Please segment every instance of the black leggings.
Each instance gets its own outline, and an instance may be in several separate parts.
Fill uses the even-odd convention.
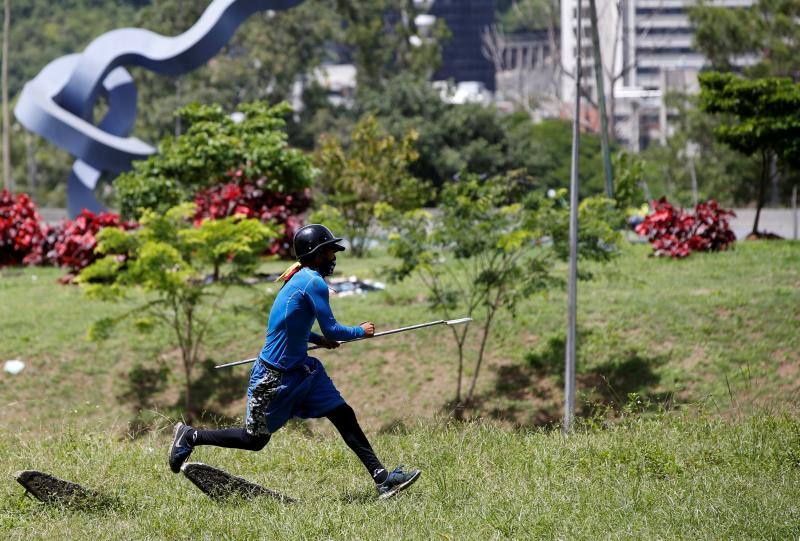
[[[333,409],[325,415],[337,429],[345,442],[358,457],[373,477],[384,467],[375,454],[368,440],[359,425],[353,409],[346,403]],[[270,439],[270,435],[255,436],[248,433],[245,428],[228,428],[230,429],[207,430],[197,430],[191,438],[193,446],[206,445],[255,451],[263,449]]]

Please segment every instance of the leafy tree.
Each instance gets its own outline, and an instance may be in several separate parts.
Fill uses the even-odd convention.
[[[144,70],[137,72],[142,103],[148,104],[140,111],[139,135],[154,140],[159,140],[167,134],[180,134],[185,127],[180,118],[173,115],[174,111],[192,102],[207,103],[220,103],[226,111],[234,111],[240,103],[259,100],[274,104],[291,98],[292,86],[297,80],[306,85],[306,77],[325,57],[328,43],[337,39],[341,31],[332,0],[308,0],[294,8],[284,11],[255,13],[239,27],[230,42],[207,64],[189,73],[176,77],[169,77]],[[209,2],[192,2],[188,0],[157,0],[137,13],[137,25],[168,35],[175,35],[184,31],[199,18]]]
[[[560,282],[553,271],[555,262],[568,256],[568,210],[564,190],[560,190],[555,198],[549,198],[537,192],[530,193],[521,204],[512,194],[509,179],[500,177],[483,182],[473,175],[467,175],[461,181],[449,184],[444,188],[439,211],[436,215],[420,210],[390,214],[384,218],[393,225],[389,240],[389,251],[399,261],[389,272],[392,279],[401,280],[414,273],[419,276],[428,292],[432,308],[448,319],[466,316],[475,318],[475,324],[450,328],[458,351],[455,405],[457,416],[472,402],[494,322],[503,311],[514,315],[518,300],[552,287]],[[580,252],[583,258],[606,260],[613,257],[618,236],[613,227],[621,219],[612,202],[602,198],[587,198],[580,206],[581,233]],[[464,393],[463,381],[467,354],[476,350],[470,384]],[[473,325],[477,327],[477,344],[474,349],[468,341]],[[552,239],[551,243],[540,242],[547,238]]]
[[[289,110],[286,104],[271,107],[262,101],[239,106],[245,118],[239,122],[232,120],[219,105],[191,105],[178,112],[189,127],[180,137],[167,136],[159,146],[159,152],[146,160],[135,162],[133,170],[118,177],[114,182],[122,214],[126,216],[136,216],[141,208],[163,211],[192,196],[197,190],[224,180],[228,172],[241,168],[246,178],[255,179],[266,178],[268,182],[263,188],[282,193],[292,193],[310,186],[312,175],[311,160],[301,152],[288,147],[284,117]]]
[[[800,76],[800,58],[796,53],[800,38],[800,26],[796,23],[800,15],[800,4],[795,0],[758,0],[749,6],[736,8],[715,6],[711,3],[701,2],[689,9],[689,16],[695,30],[695,46],[710,59],[713,68],[723,71],[736,70],[742,58],[751,55],[757,58],[756,63],[744,68],[744,72],[753,77],[787,76],[797,80]]]
[[[399,75],[382,91],[359,91],[358,100],[354,108],[354,114],[373,114],[386,130],[397,138],[414,128],[419,135],[415,145],[420,158],[410,165],[413,175],[431,182],[438,190],[464,171],[490,177],[511,170],[522,170],[546,187],[567,187],[569,178],[571,133],[570,123],[558,120],[550,120],[534,125],[526,114],[503,115],[493,107],[486,107],[476,104],[457,105],[445,103],[440,94],[429,82],[416,80],[408,75]],[[581,133],[581,181],[586,193],[601,193],[604,189],[599,137],[593,134]]]
[[[623,211],[631,209],[638,206],[644,201],[643,186],[645,166],[643,160],[637,155],[621,151],[613,157],[614,164],[614,169],[616,172],[614,199],[618,208]]]
[[[570,122],[561,120],[547,120],[534,125],[525,113],[517,113],[506,118],[508,149],[508,162],[511,167],[523,169],[537,180],[541,186],[548,188],[567,188],[569,184],[571,159],[571,142],[572,136]],[[580,182],[582,194],[597,194],[604,193],[604,180],[599,136],[587,133],[580,133]]]
[[[509,4],[506,6],[496,6],[503,9],[498,14],[498,19],[505,30],[512,33],[546,29],[551,21],[551,13],[553,6],[550,0],[515,0],[511,2],[503,2]]]
[[[742,79],[730,74],[708,72],[700,76],[701,92],[700,96],[701,106],[705,112],[725,116],[728,121],[717,126],[714,133],[723,143],[746,155],[759,155],[761,159],[761,175],[758,189],[757,208],[752,233],[757,235],[761,208],[765,205],[767,187],[771,177],[771,164],[774,157],[783,164],[796,168],[800,163],[800,85],[787,78],[768,78],[752,80]]]
[[[344,22],[343,42],[352,49],[353,64],[357,67],[358,88],[382,89],[398,72],[405,72],[420,80],[426,80],[441,64],[440,42],[448,36],[444,22],[440,20],[428,36],[421,37],[415,25],[416,16],[421,12],[411,0],[336,0],[338,11]],[[418,42],[411,37],[419,38]]]
[[[201,356],[201,349],[207,332],[229,288],[254,269],[263,246],[276,235],[275,231],[256,220],[237,217],[204,221],[198,228],[192,225],[194,205],[187,203],[172,208],[163,213],[146,210],[140,220],[141,228],[131,231],[109,228],[103,229],[98,236],[97,251],[105,256],[83,270],[78,279],[88,296],[117,302],[136,290],[142,290],[148,298],[147,302],[115,318],[105,318],[94,323],[90,329],[90,337],[101,340],[121,321],[132,317],[138,330],[147,331],[160,324],[172,330],[175,343],[180,349],[184,383],[185,410],[190,417],[198,413],[192,392],[195,381],[194,373]],[[209,273],[218,276],[219,280],[207,280]]]
[[[641,155],[645,163],[644,179],[650,198],[656,200],[664,196],[687,207],[693,203],[692,174],[696,179],[698,200],[713,198],[726,204],[747,204],[756,199],[761,165],[754,159],[741,153],[720,142],[713,131],[727,119],[706,113],[698,106],[699,97],[675,93],[666,96],[666,104],[674,113],[670,118],[672,132],[668,137],[665,145],[651,145]]]
[[[413,146],[418,134],[412,130],[399,140],[381,131],[374,117],[367,116],[357,125],[353,133],[349,147],[345,149],[337,138],[329,137],[323,138],[321,148],[317,154],[318,187],[321,191],[320,198],[325,204],[311,219],[339,227],[357,257],[366,254],[369,239],[374,237],[374,228],[376,220],[376,208],[393,209],[404,211],[417,208],[430,197],[429,186],[409,174],[409,166],[418,156]]]
[[[138,87],[140,107],[134,134],[146,140],[157,141],[169,134],[181,134],[186,128],[186,120],[173,112],[191,103],[221,103],[225,112],[231,112],[244,102],[263,100],[273,104],[289,98],[295,81],[308,85],[305,75],[313,70],[327,54],[329,42],[336,41],[341,29],[341,19],[335,11],[334,0],[308,0],[295,8],[283,12],[254,14],[239,28],[229,44],[208,64],[182,76],[169,77],[136,67],[131,68]],[[28,0],[24,2],[12,2],[12,21],[9,88],[12,96],[47,63],[59,56],[79,52],[92,40],[107,31],[126,26],[137,26],[170,36],[183,32],[195,23],[210,1],[168,0],[69,0],[55,3],[42,0]],[[34,135],[27,145],[19,125],[13,127],[12,160],[15,178],[28,189],[35,185],[41,187],[40,198],[49,200],[54,204],[64,204],[63,188],[72,160],[63,152]],[[95,114],[96,119],[105,105],[101,99]]]

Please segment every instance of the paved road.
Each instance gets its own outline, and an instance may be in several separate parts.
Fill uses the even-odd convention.
[[[763,209],[759,221],[759,231],[775,233],[787,239],[793,238],[793,211],[790,209]],[[755,216],[755,209],[749,208],[735,210],[737,217],[732,220],[731,226],[738,239],[744,239],[751,231]]]

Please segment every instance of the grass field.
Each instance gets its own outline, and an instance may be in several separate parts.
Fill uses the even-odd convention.
[[[2,457],[0,493],[0,538],[9,539],[478,539],[796,539],[800,534],[800,424],[794,416],[759,413],[727,420],[694,413],[637,417],[604,430],[583,432],[564,440],[557,431],[514,431],[489,423],[460,424],[429,421],[375,437],[374,444],[382,455],[411,463],[425,471],[416,485],[394,500],[376,501],[366,473],[339,439],[305,435],[296,429],[279,433],[260,454],[199,447],[193,459],[216,465],[299,499],[299,504],[284,505],[265,499],[217,504],[206,498],[183,477],[171,474],[165,464],[165,435],[152,433],[137,440],[120,440],[104,432],[88,432],[60,427],[44,438],[32,439],[20,434],[3,437],[0,443]],[[80,510],[62,509],[22,497],[22,489],[10,480],[14,469],[39,468],[78,481],[117,499],[110,507]]]
[[[362,468],[325,422],[292,423],[260,454],[200,448],[194,457],[302,499],[300,504],[288,507],[264,501],[215,505],[164,464],[170,423],[181,414],[177,372],[165,389],[147,397],[144,413],[124,394],[134,363],[178,369],[178,354],[164,330],[144,336],[127,327],[100,344],[86,341],[86,329],[95,318],[122,313],[128,306],[87,300],[77,287],[58,285],[59,269],[0,270],[0,360],[19,358],[28,364],[20,375],[0,374],[0,538],[192,538],[369,539],[381,537],[431,539],[556,538],[797,538],[800,534],[800,425],[797,414],[800,373],[800,244],[789,242],[743,242],[726,254],[697,254],[682,262],[647,258],[647,246],[628,246],[617,261],[604,267],[590,267],[596,278],[579,286],[579,382],[584,412],[595,412],[597,422],[566,441],[552,425],[561,416],[565,294],[560,290],[524,301],[515,318],[505,315],[497,323],[475,405],[467,413],[474,421],[459,424],[442,420],[455,390],[455,348],[446,332],[431,330],[346,346],[321,356],[338,387],[354,407],[381,456],[425,469],[424,477],[412,491],[393,502],[376,502]],[[209,363],[253,357],[262,346],[266,309],[250,290],[235,291],[215,324],[205,351]],[[332,300],[335,313],[345,324],[374,319],[379,330],[434,319],[419,282],[411,280],[378,293]],[[63,510],[23,499],[11,473],[35,467],[115,495],[119,502],[105,509]],[[207,378],[207,425],[240,423],[248,368],[238,368]],[[354,260],[344,255],[336,269],[365,278],[378,278],[386,257]],[[616,409],[615,422],[603,422],[596,405]],[[628,415],[629,392],[645,397]],[[134,417],[151,428],[131,437]],[[282,263],[269,263],[263,270],[279,269]]]
[[[795,400],[800,389],[800,244],[791,242],[741,243],[732,252],[696,255],[681,261],[647,258],[647,246],[629,246],[616,263],[594,268],[595,280],[579,285],[579,383],[586,400],[620,405],[633,392],[679,402],[706,400],[728,402],[732,392],[740,401]],[[104,343],[87,342],[86,329],[95,318],[122,313],[127,307],[85,299],[78,287],[57,285],[58,269],[0,270],[0,359],[21,358],[28,366],[19,376],[0,374],[0,429],[33,432],[71,415],[88,427],[122,425],[137,414],[135,402],[121,400],[134,361],[150,366],[162,361],[176,372],[169,388],[146,400],[150,418],[180,415],[178,353],[164,330],[144,336],[126,326]],[[320,354],[334,380],[371,430],[442,414],[455,392],[455,346],[441,327],[344,347]],[[477,404],[469,415],[493,418],[514,427],[546,424],[560,418],[565,314],[565,292],[555,291],[522,303],[515,318],[501,316],[489,343],[488,365],[481,374]],[[430,310],[419,282],[411,280],[378,293],[332,300],[335,313],[345,323],[374,320],[378,330],[440,318]],[[247,309],[227,308],[218,316],[204,352],[211,363],[254,357],[262,347],[267,307],[258,305],[252,291],[236,291],[230,301]],[[208,408],[221,419],[231,420],[242,414],[248,367],[237,367],[207,378]],[[343,256],[338,267],[346,275],[379,278],[378,270],[389,262],[384,258],[357,260]],[[267,266],[275,270],[283,265],[279,262]]]

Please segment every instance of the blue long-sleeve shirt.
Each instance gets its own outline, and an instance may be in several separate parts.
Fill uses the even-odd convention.
[[[324,336],[329,339],[341,341],[350,340],[364,336],[364,330],[359,326],[351,327],[342,325],[337,322],[330,307],[328,287],[320,274],[311,269],[304,267],[299,271],[282,287],[273,304],[269,316],[266,340],[259,357],[269,364],[285,370],[290,370],[307,358],[307,345],[309,341],[316,342],[320,336],[310,332],[316,318]]]

